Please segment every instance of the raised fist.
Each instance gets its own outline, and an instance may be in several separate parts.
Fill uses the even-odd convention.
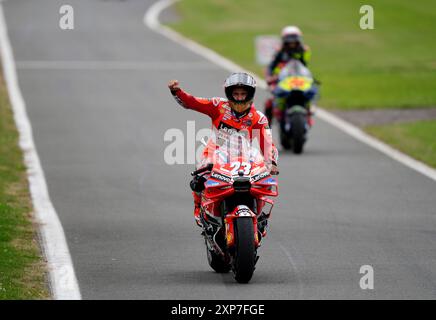
[[[171,92],[175,92],[179,90],[180,90],[179,81],[177,80],[170,80],[168,84],[168,88],[169,88]]]

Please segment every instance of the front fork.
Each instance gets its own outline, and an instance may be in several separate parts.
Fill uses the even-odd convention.
[[[231,213],[226,215],[224,219],[225,227],[226,242],[228,248],[232,248],[235,244],[235,232],[234,227],[235,223],[235,219],[253,219],[253,231],[254,235],[255,247],[258,248],[260,243],[259,234],[258,236],[257,218],[256,214],[252,212],[248,206],[244,205],[237,205]]]

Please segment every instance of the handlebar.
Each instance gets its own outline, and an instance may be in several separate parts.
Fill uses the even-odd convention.
[[[211,163],[206,166],[192,172],[191,171],[191,176],[193,176],[197,175],[206,171],[211,171],[213,167],[213,164]]]

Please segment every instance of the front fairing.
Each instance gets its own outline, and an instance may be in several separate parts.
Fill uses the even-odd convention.
[[[242,135],[232,134],[232,137],[228,137],[229,140],[224,144],[215,146],[214,155],[214,165],[211,173],[205,184],[205,191],[204,196],[212,200],[226,197],[238,192],[245,192],[244,187],[248,188],[251,194],[256,197],[262,195],[277,196],[277,179],[270,176],[270,172],[271,164],[267,163],[259,148]]]
[[[292,59],[282,69],[279,75],[278,82],[276,90],[277,95],[283,95],[289,92],[296,90],[304,92],[311,90],[314,85],[314,80],[312,75],[309,69],[305,66],[298,60]]]

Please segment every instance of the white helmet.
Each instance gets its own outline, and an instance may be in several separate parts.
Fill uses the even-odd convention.
[[[301,37],[303,34],[300,29],[296,26],[287,26],[283,28],[282,31],[281,35],[282,37],[283,38],[287,36],[294,35]]]
[[[296,26],[287,26],[282,29],[281,36],[283,42],[294,41],[296,41],[301,42],[301,38],[303,34],[300,29]]]

